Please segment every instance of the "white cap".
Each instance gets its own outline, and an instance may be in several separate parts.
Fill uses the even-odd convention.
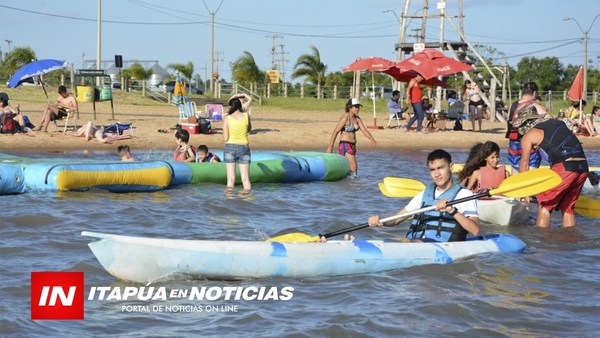
[[[347,105],[352,106],[357,106],[362,107],[362,105],[357,98],[352,98],[348,100]]]

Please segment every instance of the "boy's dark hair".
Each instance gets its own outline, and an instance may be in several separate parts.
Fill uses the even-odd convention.
[[[450,154],[446,151],[441,149],[437,149],[428,154],[427,159],[427,163],[429,163],[439,159],[443,159],[447,161],[449,164],[452,163],[452,159]]]
[[[573,103],[573,107],[575,108],[579,108],[580,104],[580,102],[578,101],[577,101]],[[581,103],[581,106],[586,106],[587,103],[586,100],[582,100]]]
[[[130,147],[126,145],[121,145],[119,146],[118,147],[118,153],[125,152],[130,152]]]
[[[400,93],[400,91],[399,90],[395,90],[392,92],[392,96],[399,95]]]
[[[199,145],[197,149],[197,152],[203,152],[208,154],[209,152],[209,150],[207,146],[203,144],[204,145]]]
[[[8,94],[4,93],[5,92],[0,92],[0,103],[1,101],[3,105],[6,106],[8,105],[9,98]]]
[[[186,143],[189,141],[189,133],[188,131],[183,129],[178,129],[175,135],[175,137]]]
[[[61,85],[58,88],[58,92],[59,94],[66,93],[67,93],[67,88],[65,86]]]
[[[533,93],[538,91],[538,87],[536,83],[534,82],[529,82],[524,85],[522,89],[523,94],[533,94]]]

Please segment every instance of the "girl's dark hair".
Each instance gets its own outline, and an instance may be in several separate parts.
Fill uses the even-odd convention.
[[[466,79],[463,84],[461,90],[461,92],[464,96],[464,92],[465,93],[467,88],[467,84],[470,84],[471,82],[470,80]]]
[[[229,107],[228,114],[229,115],[237,111],[241,111],[242,107],[242,104],[240,99],[238,98],[231,98],[228,103]]]
[[[600,106],[595,105],[594,107],[593,105],[592,112],[593,113],[594,113],[599,110],[600,110]]]
[[[489,156],[495,152],[499,153],[500,149],[498,144],[492,141],[488,141],[484,143],[478,143],[473,146],[470,151],[462,171],[459,174],[459,181],[463,181],[464,179],[468,179],[473,173],[476,170],[486,165],[485,159]]]
[[[180,139],[182,141],[186,143],[189,141],[189,133],[188,131],[183,129],[178,129],[175,135],[176,139]]]

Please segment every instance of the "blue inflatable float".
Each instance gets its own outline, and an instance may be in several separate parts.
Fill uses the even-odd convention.
[[[203,182],[226,183],[226,171],[224,163],[187,163],[171,161],[115,162],[103,162],[86,160],[60,159],[38,159],[17,157],[0,153],[0,194],[16,194],[32,191],[85,191],[93,188],[116,192],[141,192],[154,191],[183,184],[199,183]],[[346,158],[340,155],[315,152],[253,152],[250,173],[252,182],[276,183],[316,181],[332,181],[344,178],[349,174],[349,164]]]

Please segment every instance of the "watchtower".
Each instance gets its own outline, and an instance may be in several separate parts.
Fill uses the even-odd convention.
[[[412,53],[420,51],[425,48],[439,49],[443,52],[448,51],[453,58],[460,61],[473,66],[473,70],[466,72],[462,72],[464,78],[479,84],[478,91],[484,102],[491,110],[490,121],[499,120],[505,123],[505,118],[502,113],[496,111],[496,92],[498,88],[506,88],[507,67],[497,69],[503,76],[503,81],[499,80],[486,61],[477,51],[474,45],[469,42],[464,34],[463,0],[458,0],[458,15],[452,16],[446,10],[446,0],[439,0],[436,5],[436,9],[440,14],[431,13],[429,6],[430,0],[422,0],[422,7],[411,7],[411,0],[405,0],[401,15],[401,25],[399,42],[394,45],[399,60],[403,60]],[[439,41],[426,41],[427,20],[439,19]],[[421,27],[414,30],[416,34],[408,36],[415,38],[415,42],[407,42],[407,31],[409,20],[421,19]],[[457,41],[447,41],[444,36],[444,29],[447,21],[458,34],[461,40]],[[440,110],[441,94],[441,88],[437,87],[436,109]],[[469,49],[477,60],[473,60],[467,52]],[[506,101],[506,91],[503,90],[502,99]],[[458,19],[458,26],[453,20]]]

